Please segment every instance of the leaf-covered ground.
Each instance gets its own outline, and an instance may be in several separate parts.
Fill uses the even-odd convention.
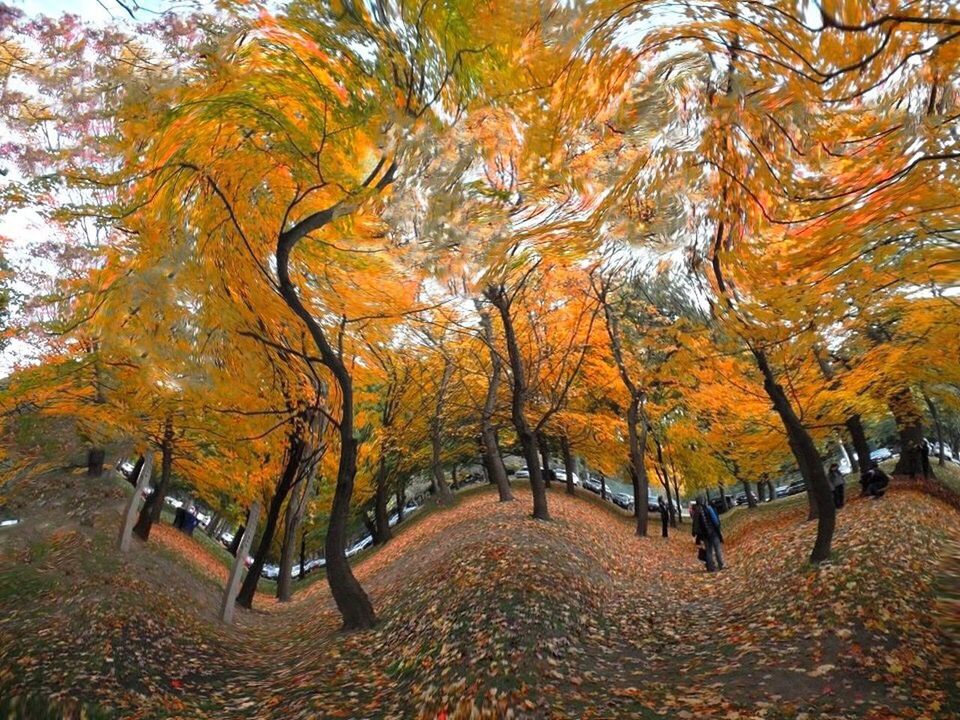
[[[83,700],[104,714],[135,718],[309,718],[514,717],[615,718],[953,718],[960,714],[958,647],[946,632],[956,620],[950,550],[960,541],[960,514],[926,495],[897,489],[880,501],[854,501],[839,515],[835,561],[816,570],[805,563],[814,531],[801,504],[786,502],[741,515],[727,543],[729,569],[715,575],[704,574],[695,559],[688,525],[667,540],[634,538],[630,521],[584,501],[551,493],[551,524],[528,519],[530,500],[521,490],[518,503],[498,504],[488,491],[465,496],[456,507],[422,517],[356,568],[377,606],[381,623],[374,632],[342,635],[324,582],[312,584],[285,607],[258,596],[259,611],[240,613],[237,625],[228,629],[215,622],[223,571],[196,543],[163,528],[152,543],[121,559],[113,549],[118,494],[107,488],[94,509],[36,515],[34,524],[0,538],[0,698],[0,712],[20,697],[21,715],[32,717],[23,698],[47,696]]]

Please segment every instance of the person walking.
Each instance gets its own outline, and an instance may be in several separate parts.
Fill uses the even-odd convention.
[[[706,555],[705,560],[708,572],[715,572],[724,568],[723,541],[720,520],[714,509],[708,504],[699,501],[696,516],[693,522],[693,531],[698,543],[703,545]]]
[[[669,511],[662,496],[658,496],[658,510],[659,510],[662,528],[662,538],[668,538]]]
[[[835,507],[838,509],[843,507],[844,503],[845,482],[845,478],[837,463],[832,463],[829,468],[828,477],[833,494]]]

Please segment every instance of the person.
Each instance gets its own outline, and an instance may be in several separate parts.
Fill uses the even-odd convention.
[[[877,461],[872,461],[868,470],[861,479],[861,483],[863,487],[863,494],[878,499],[884,495],[886,487],[889,483],[889,478],[879,466]]]
[[[843,474],[839,469],[838,463],[832,463],[829,468],[828,478],[833,494],[835,507],[838,509],[843,507],[844,503],[845,479]]]
[[[662,496],[658,496],[658,508],[659,510],[662,528],[662,537],[667,539],[668,535],[669,515],[669,511]]]
[[[719,517],[713,508],[707,503],[699,502],[696,516],[693,520],[693,533],[698,543],[703,545],[706,555],[705,560],[708,572],[715,572],[724,568],[723,548],[723,539]]]

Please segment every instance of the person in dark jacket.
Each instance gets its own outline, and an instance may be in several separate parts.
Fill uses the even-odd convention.
[[[872,461],[868,470],[864,475],[861,481],[865,495],[878,499],[884,495],[885,490],[889,483],[889,478],[879,466],[876,461]]]
[[[693,520],[693,533],[698,543],[703,545],[706,556],[705,560],[708,572],[713,572],[724,569],[723,547],[723,539],[719,517],[715,511],[710,505],[699,501],[696,516]]]
[[[658,496],[658,510],[659,510],[662,528],[662,537],[667,539],[668,535],[669,515],[669,511],[662,496]]]

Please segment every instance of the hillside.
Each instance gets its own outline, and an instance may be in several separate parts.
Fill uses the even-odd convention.
[[[21,717],[42,717],[23,698],[50,695],[80,698],[105,717],[259,718],[354,717],[361,718],[470,717],[468,707],[484,708],[481,717],[657,717],[778,718],[955,717],[959,711],[957,654],[937,620],[946,605],[936,601],[937,576],[949,541],[960,542],[956,513],[913,490],[895,490],[883,501],[855,501],[840,513],[834,562],[814,571],[805,561],[814,529],[797,503],[768,506],[728,538],[729,569],[711,577],[700,571],[686,526],[668,540],[634,538],[630,520],[560,493],[550,494],[553,523],[528,519],[530,497],[521,492],[516,503],[498,504],[487,490],[464,497],[454,509],[436,511],[403,530],[394,541],[361,562],[356,571],[377,605],[380,623],[374,632],[343,635],[324,583],[314,583],[287,606],[259,602],[266,610],[239,614],[238,625],[226,629],[214,620],[220,589],[216,576],[159,543],[137,546],[128,558],[118,558],[112,546],[120,495],[106,483],[87,505],[61,499],[83,484],[69,478],[40,491],[48,504],[30,496],[35,513],[0,538],[4,569],[0,581],[0,697],[18,696]]]

